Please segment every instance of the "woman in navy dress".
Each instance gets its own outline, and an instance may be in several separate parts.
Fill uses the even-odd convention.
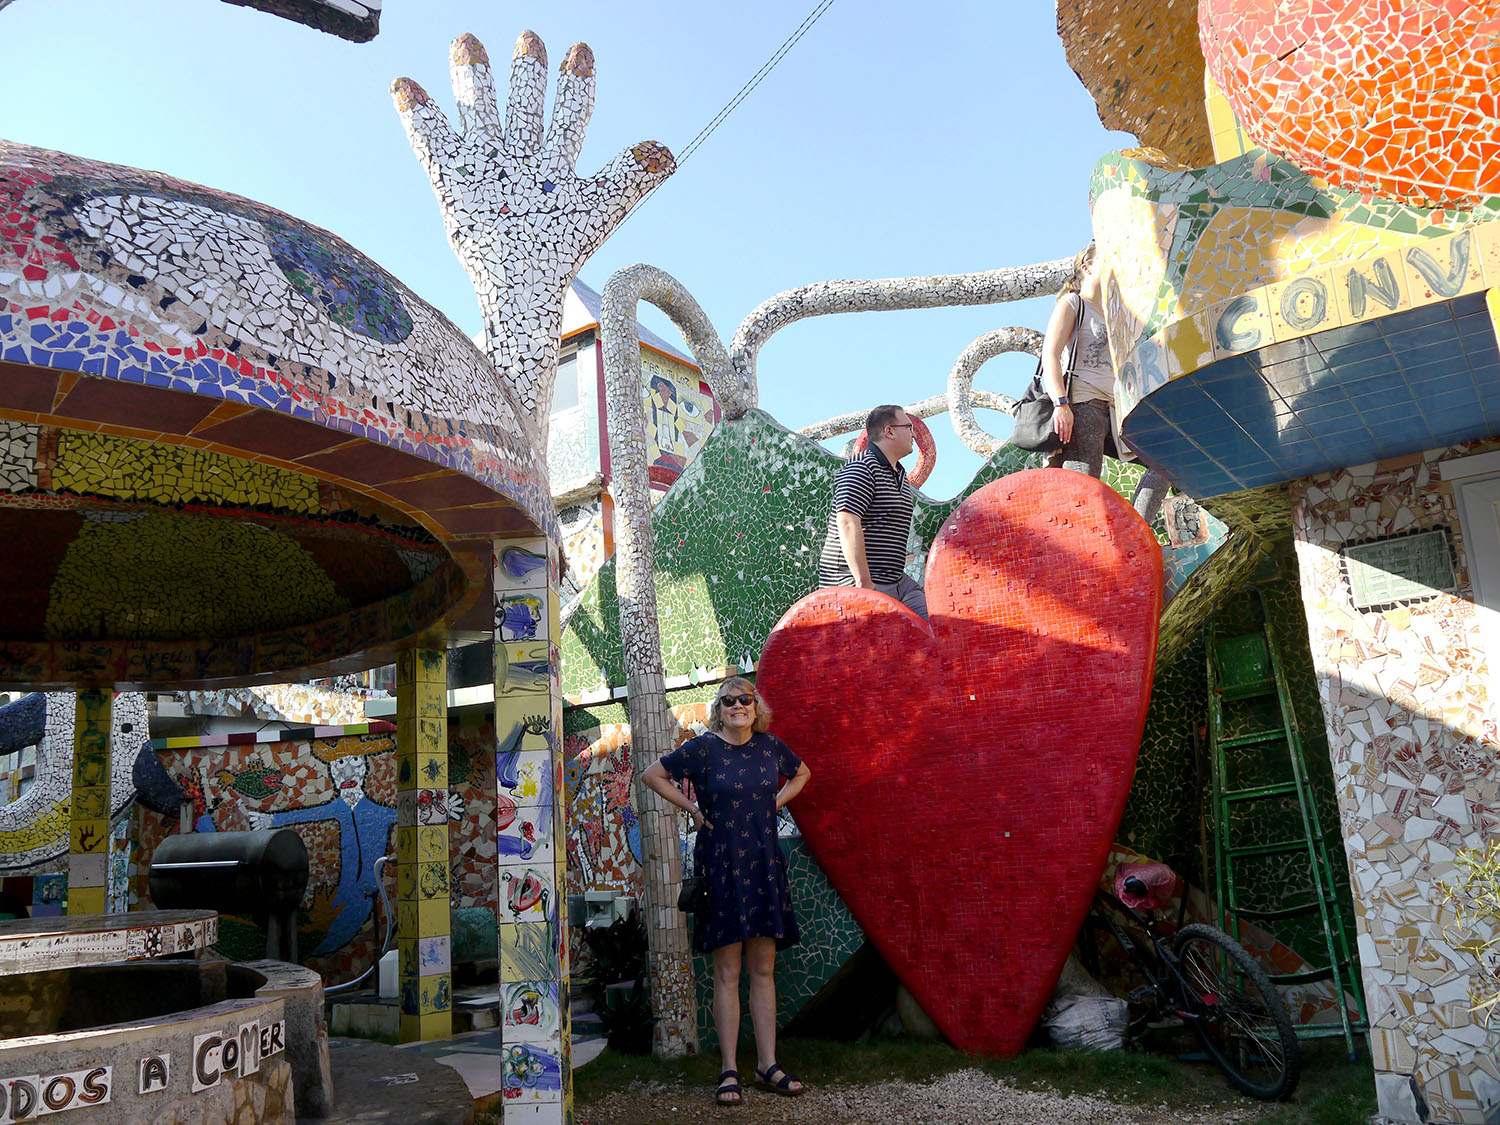
[[[742,966],[749,972],[749,1003],[757,1050],[756,1086],[784,1095],[800,1095],[803,1084],[775,1062],[776,1006],[773,974],[775,953],[797,943],[799,934],[777,835],[777,811],[801,791],[811,772],[783,742],[768,732],[772,713],[750,682],[737,676],[722,683],[709,713],[710,732],[692,739],[645,770],[641,781],[669,802],[689,812],[698,830],[694,856],[696,870],[707,877],[712,911],[694,922],[694,950],[710,954],[714,968],[714,1014],[724,1067],[716,1095],[719,1105],[740,1105],[741,1097],[736,1059],[739,1024],[739,984]],[[691,780],[699,804],[689,801],[673,780]]]

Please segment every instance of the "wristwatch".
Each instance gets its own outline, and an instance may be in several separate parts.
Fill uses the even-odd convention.
[[[1069,405],[1068,397],[1065,395],[1054,400],[1054,406],[1062,406]]]

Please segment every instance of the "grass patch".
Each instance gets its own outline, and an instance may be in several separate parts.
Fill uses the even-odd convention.
[[[1125,1105],[1166,1103],[1186,1109],[1237,1108],[1262,1110],[1255,1120],[1272,1125],[1363,1125],[1376,1110],[1373,1075],[1367,1056],[1350,1064],[1338,1042],[1304,1042],[1301,1082],[1290,1103],[1258,1103],[1234,1090],[1212,1064],[1132,1051],[1085,1053],[1036,1048],[1005,1060],[979,1059],[942,1044],[903,1039],[884,1039],[858,1044],[812,1039],[787,1039],[778,1044],[778,1055],[808,1084],[869,1086],[892,1080],[924,1082],[953,1071],[976,1068],[1025,1089],[1100,1097]],[[637,1081],[706,1089],[714,1084],[721,1068],[717,1051],[672,1061],[606,1051],[574,1074],[575,1097],[581,1108],[625,1089]],[[742,1044],[741,1081],[753,1082],[753,1048]]]

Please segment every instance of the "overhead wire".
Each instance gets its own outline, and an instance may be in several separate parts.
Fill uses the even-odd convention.
[[[833,4],[836,0],[819,0],[812,11],[781,45],[768,61],[761,66],[740,89],[688,143],[680,154],[674,155],[678,171],[691,155],[698,150],[726,119],[775,68],[785,56]],[[670,178],[651,188],[616,227],[617,232]]]

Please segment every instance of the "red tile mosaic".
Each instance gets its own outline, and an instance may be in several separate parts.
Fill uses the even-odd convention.
[[[810,766],[813,778],[791,808],[811,850],[869,938],[948,1037],[965,1051],[1005,1056],[1023,1048],[1070,950],[1119,825],[1144,724],[1153,671],[1162,584],[1161,553],[1149,528],[1115,492],[1096,480],[1065,470],[1030,470],[990,483],[963,502],[939,532],[929,556],[925,585],[932,625],[873,590],[822,589],[795,604],[770,635],[758,666],[757,684],[776,713],[773,728]]]
[[[1500,162],[1495,161],[1493,78],[1500,61],[1495,5],[1434,0],[1395,4],[1382,0],[1310,5],[1301,0],[1204,0],[1198,6],[1200,40],[1208,70],[1231,104],[1244,130],[1257,144],[1287,157],[1303,169],[1349,190],[1366,191],[1414,204],[1471,203],[1500,190]]]

